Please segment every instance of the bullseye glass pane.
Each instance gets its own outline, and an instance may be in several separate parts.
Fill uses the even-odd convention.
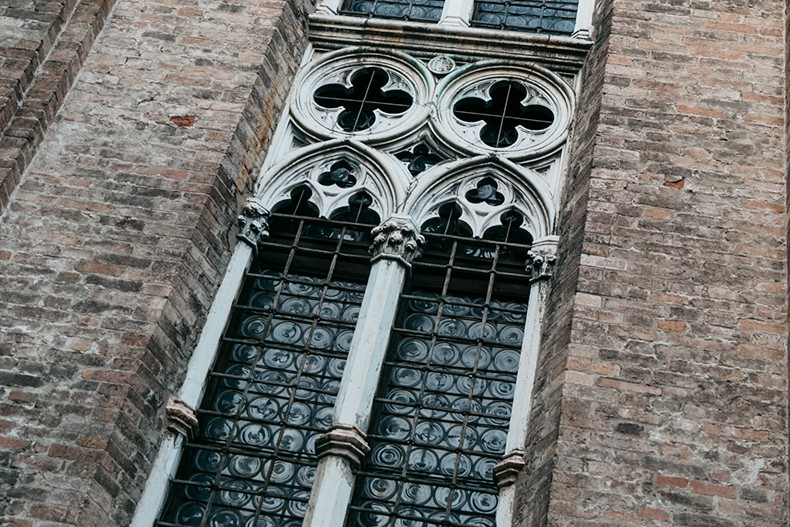
[[[578,1],[569,0],[535,0],[517,1],[499,0],[497,1],[476,1],[472,21],[472,26],[530,32],[563,35],[569,35],[573,33],[575,25],[576,12],[578,8]]]
[[[354,229],[345,224],[323,220],[305,221],[289,216],[272,223],[273,238],[268,241],[246,275],[241,293],[234,307],[218,358],[208,377],[206,397],[198,413],[200,429],[195,438],[187,442],[163,517],[156,524],[162,526],[299,527],[304,516],[316,469],[315,440],[331,426],[333,408],[363,296],[367,265],[367,228]],[[326,238],[323,231],[331,227],[339,235]]]
[[[505,256],[524,253],[505,243],[487,243],[427,233],[428,249],[422,260],[414,262],[413,290],[402,296],[399,316],[374,405],[374,413],[368,436],[371,449],[361,470],[346,527],[441,526],[494,526],[498,492],[492,476],[493,468],[504,454],[525,325],[528,287],[521,260],[506,262]],[[476,248],[473,255],[466,254],[473,244]]]
[[[340,12],[347,15],[406,20],[424,22],[437,22],[441,17],[444,0],[347,0]]]

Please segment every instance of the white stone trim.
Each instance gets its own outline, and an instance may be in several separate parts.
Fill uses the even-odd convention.
[[[332,15],[337,15],[342,6],[344,0],[318,0],[318,4],[316,10],[317,13]]]
[[[462,219],[470,225],[474,236],[482,236],[486,229],[499,223],[502,214],[514,208],[524,215],[523,228],[529,231],[535,239],[541,239],[553,233],[556,214],[551,187],[539,174],[498,156],[487,155],[464,159],[451,163],[447,163],[431,168],[420,176],[400,209],[401,212],[412,217],[415,224],[420,225],[437,214],[438,206],[456,200],[462,209]],[[509,189],[506,202],[496,208],[486,205],[474,206],[465,201],[465,190],[485,176],[491,176]]]
[[[310,202],[318,209],[319,215],[326,217],[339,207],[346,205],[349,197],[361,190],[366,191],[375,201],[370,207],[385,219],[395,212],[406,196],[406,191],[412,180],[407,168],[393,156],[389,156],[358,141],[349,139],[336,139],[293,150],[279,162],[260,175],[256,184],[255,193],[259,200],[271,207],[289,198],[291,190],[305,184],[313,191]],[[340,159],[358,165],[360,171],[355,186],[344,189],[320,185],[317,181],[318,175]]]
[[[249,245],[239,242],[236,246],[226,271],[207,316],[205,325],[190,359],[187,369],[186,378],[176,397],[185,404],[197,408],[202,398],[208,373],[216,358],[221,338],[234,301],[251,259],[252,249]],[[149,476],[129,527],[150,527],[158,516],[164,503],[170,479],[174,476],[180,460],[184,440],[183,436],[172,434],[164,439],[155,459]]]
[[[464,28],[469,27],[474,5],[474,0],[445,0],[441,17],[438,23],[443,26],[456,27]]]
[[[366,290],[334,409],[333,428],[360,431],[367,430],[375,394],[388,346],[408,268],[408,261],[418,251],[408,251],[405,243],[399,243],[401,255],[396,258],[374,258],[367,284]],[[343,527],[355,480],[352,467],[355,463],[348,455],[329,454],[320,458],[306,517],[303,523],[304,527]],[[394,216],[386,221],[382,226],[392,223],[407,225],[414,234],[418,232],[408,217]],[[376,248],[376,254],[383,249]]]
[[[574,31],[572,35],[573,38],[584,40],[592,40],[594,28],[593,23],[593,17],[596,3],[595,0],[579,0],[578,4]]]

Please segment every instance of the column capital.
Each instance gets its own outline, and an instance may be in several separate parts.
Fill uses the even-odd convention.
[[[337,456],[346,460],[354,467],[358,467],[361,463],[363,458],[369,452],[370,447],[366,440],[366,435],[355,426],[340,424],[334,424],[331,428],[316,441],[316,451],[319,459],[326,456]]]
[[[409,217],[403,216],[393,216],[371,231],[373,242],[370,249],[374,262],[381,258],[397,260],[407,266],[416,258],[420,256],[425,240]]]
[[[518,475],[526,468],[525,453],[522,449],[516,449],[506,454],[503,458],[493,469],[493,478],[498,487],[501,488],[514,484]]]
[[[260,200],[256,197],[251,197],[247,199],[241,215],[238,216],[239,231],[236,237],[252,247],[253,251],[257,252],[258,244],[269,236],[269,231],[268,218],[270,214],[269,210],[265,208]]]
[[[555,240],[545,240],[534,243],[528,254],[526,265],[526,269],[530,274],[530,282],[535,282],[548,279],[553,275],[554,264],[557,260],[556,251],[557,253],[557,244]]]
[[[174,395],[170,395],[165,407],[166,417],[167,429],[176,434],[188,439],[197,431],[198,425],[198,421],[195,409],[184,401],[175,397]]]

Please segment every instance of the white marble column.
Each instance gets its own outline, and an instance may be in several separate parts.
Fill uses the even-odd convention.
[[[515,485],[516,479],[526,466],[524,449],[532,404],[532,397],[541,345],[541,330],[548,288],[548,280],[551,276],[556,257],[556,236],[535,243],[530,251],[526,269],[530,274],[530,286],[525,327],[525,336],[522,346],[505,451],[502,461],[494,467],[494,478],[499,488],[499,504],[497,510],[496,527],[512,527],[515,502]]]
[[[460,27],[469,27],[473,11],[474,4],[474,0],[446,0],[444,4],[443,11],[440,19],[439,24],[443,26]]]
[[[319,0],[316,8],[316,12],[326,14],[337,15],[342,6],[344,0]]]
[[[224,329],[235,299],[253,255],[257,251],[259,242],[268,237],[268,212],[256,198],[249,198],[239,219],[239,240],[243,242],[236,245],[227,269],[207,316],[206,322],[187,366],[186,378],[179,392],[168,400],[166,407],[166,425],[171,433],[164,439],[155,459],[149,477],[129,527],[150,527],[161,511],[170,481],[174,476],[180,460],[184,443],[197,427],[196,408],[200,405],[209,371],[215,361]]]
[[[592,39],[593,23],[593,16],[595,5],[595,0],[579,0],[578,5],[574,31],[572,35],[575,38],[590,40]]]
[[[354,472],[369,449],[364,432],[368,426],[373,401],[395,318],[399,299],[410,263],[418,254],[422,239],[409,217],[394,216],[373,230],[372,265],[361,310],[335,405],[332,428],[317,441],[319,463],[304,523],[304,527],[342,527],[354,485]]]

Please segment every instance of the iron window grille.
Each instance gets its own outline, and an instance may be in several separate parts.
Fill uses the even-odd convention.
[[[519,1],[499,0],[497,1],[476,1],[472,18],[472,26],[479,27],[561,35],[571,35],[574,31],[578,0],[535,0]]]
[[[380,380],[368,434],[371,450],[359,472],[346,526],[351,527],[389,527],[404,525],[463,527],[468,525],[494,527],[499,492],[493,478],[493,468],[502,458],[505,448],[526,317],[529,282],[523,266],[532,241],[528,233],[518,227],[521,222],[517,212],[504,216],[502,226],[489,229],[483,239],[471,239],[455,205],[446,205],[439,217],[422,226],[427,246],[422,258],[414,262],[409,291],[401,296],[400,311]]]
[[[354,16],[363,16],[421,22],[436,22],[441,18],[444,0],[347,0],[339,13]]]
[[[331,424],[333,407],[362,300],[369,267],[370,226],[380,221],[363,196],[349,202],[349,207],[338,211],[331,220],[318,219],[307,200],[309,191],[303,187],[294,191],[291,200],[270,217],[271,237],[267,239],[245,275],[240,294],[234,304],[218,358],[209,374],[204,402],[198,412],[199,433],[186,443],[182,459],[157,526],[300,527],[316,471],[315,441]]]

